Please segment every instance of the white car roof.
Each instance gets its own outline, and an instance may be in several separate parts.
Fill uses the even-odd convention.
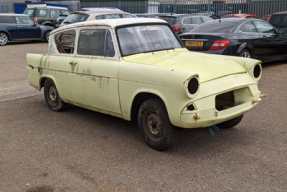
[[[65,30],[66,29],[78,27],[93,26],[108,26],[112,28],[114,28],[118,26],[133,24],[148,23],[168,23],[165,21],[160,19],[148,18],[123,18],[119,19],[109,19],[97,20],[93,20],[81,22],[76,23],[64,26],[56,29],[51,32],[50,34],[56,33],[59,31]]]

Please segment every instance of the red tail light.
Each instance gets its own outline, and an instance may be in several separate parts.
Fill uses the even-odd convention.
[[[35,22],[39,23],[39,18],[38,17],[34,17]]]
[[[172,27],[175,32],[179,31],[182,27],[178,26],[174,26]]]
[[[215,40],[211,47],[210,46],[210,50],[220,50],[225,48],[230,42],[229,40]]]

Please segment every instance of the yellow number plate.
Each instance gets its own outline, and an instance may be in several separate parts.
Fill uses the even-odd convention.
[[[60,24],[56,24],[57,27],[60,27]]]
[[[202,47],[203,46],[203,42],[201,41],[186,41],[185,45],[188,46],[195,46]]]

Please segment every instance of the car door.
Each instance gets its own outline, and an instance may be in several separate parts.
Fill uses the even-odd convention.
[[[0,16],[0,32],[1,30],[8,31],[9,35],[10,35],[11,39],[16,39],[17,37],[17,27],[15,19],[15,16]]]
[[[274,27],[267,23],[263,21],[259,20],[253,20],[254,25],[255,25],[258,32],[262,35],[263,39],[260,46],[263,51],[264,57],[263,55],[263,59],[266,63],[268,61],[279,60],[280,55],[282,55],[283,51],[282,49],[284,48],[282,43],[283,39],[281,37],[277,32],[277,31]]]
[[[33,20],[28,16],[15,16],[17,25],[17,39],[33,39],[37,40],[41,39],[41,30],[40,26],[35,24],[34,20]]]
[[[72,62],[75,67],[75,70],[71,72],[71,81],[73,98],[75,102],[86,106],[91,107],[95,110],[100,110],[107,113],[121,114],[120,104],[119,100],[118,79],[119,58],[115,50],[113,42],[115,42],[112,31],[107,28],[81,28],[79,31],[79,37],[77,47],[77,57],[73,58]]]
[[[76,35],[76,29],[70,29],[63,31],[59,32],[50,38],[50,43],[49,54],[45,55],[41,63],[41,69],[48,71],[45,73],[54,78],[57,88],[61,98],[65,101],[67,100],[72,103],[73,101],[73,97],[71,87],[71,82],[70,78],[71,74],[75,69],[75,66],[70,63],[75,56],[74,51]]]

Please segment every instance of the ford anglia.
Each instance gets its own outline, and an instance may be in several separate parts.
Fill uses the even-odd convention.
[[[38,54],[27,54],[27,69],[29,83],[39,91],[44,87],[44,97],[49,108],[54,111],[62,111],[67,103],[128,120],[137,120],[140,131],[146,144],[155,150],[164,150],[172,145],[177,128],[201,128],[215,125],[220,128],[230,128],[235,126],[241,121],[243,114],[257,105],[263,96],[258,89],[258,85],[262,72],[261,62],[257,60],[237,57],[213,55],[188,51],[165,21],[156,19],[138,19],[95,20],[73,24],[56,29],[50,33],[48,53],[44,55]]]

